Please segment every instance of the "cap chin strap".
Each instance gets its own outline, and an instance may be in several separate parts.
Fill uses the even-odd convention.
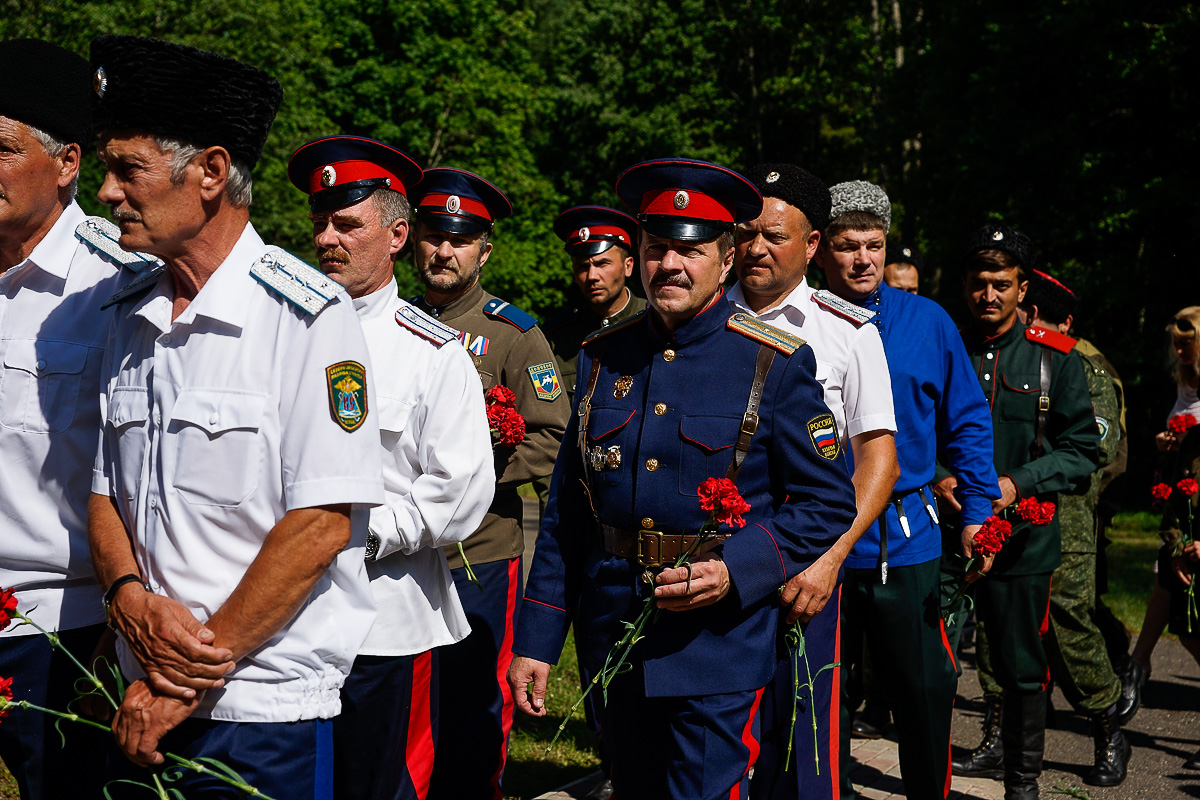
[[[647,215],[640,216],[641,229],[651,235],[661,238],[682,241],[696,242],[713,240],[725,233],[732,232],[734,228],[734,223],[666,215]]]

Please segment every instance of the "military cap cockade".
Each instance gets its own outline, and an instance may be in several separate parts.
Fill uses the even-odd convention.
[[[752,183],[738,173],[715,164],[697,160],[673,158],[643,162],[628,168],[618,177],[615,189],[622,202],[635,211],[641,228],[653,236],[680,241],[708,241],[733,230],[736,224],[756,219],[762,211],[762,196]]]
[[[0,114],[38,129],[65,143],[77,143],[86,149],[91,136],[90,68],[87,61],[79,55],[48,42],[37,39],[12,39],[0,43]]]
[[[875,215],[883,222],[885,232],[890,229],[891,217],[891,205],[888,197],[881,187],[866,181],[851,181],[838,184],[830,188],[832,203],[830,214],[831,221],[845,214],[856,211],[866,212]]]
[[[279,84],[272,76],[244,63],[196,48],[145,37],[125,35],[104,35],[91,40],[95,124],[98,131],[130,130],[172,138],[201,147],[222,146],[234,157],[252,168],[257,163],[283,95]]]
[[[413,195],[417,198],[416,215],[419,221],[432,229],[449,233],[471,235],[490,230],[496,220],[511,216],[513,209],[510,201],[497,187],[481,177],[465,170],[448,167],[439,167],[426,170]]]
[[[621,211],[600,206],[577,206],[562,212],[553,224],[554,233],[564,241],[567,252],[572,256],[589,257],[602,253],[615,245],[620,245],[631,251],[637,227],[637,220]]]
[[[829,188],[822,180],[796,165],[785,163],[757,164],[748,171],[746,176],[755,186],[764,198],[777,198],[797,208],[804,213],[813,229],[820,231],[828,224],[832,200]]]
[[[400,150],[384,143],[364,137],[343,135],[319,138],[304,144],[293,153],[288,166],[288,176],[293,185],[309,195],[310,209],[315,213],[348,207],[365,199],[378,189],[391,189],[407,196],[421,180],[423,172],[416,162]]]
[[[1007,254],[1028,270],[1036,265],[1036,252],[1032,242],[1026,235],[1009,226],[996,224],[987,224],[973,232],[968,241],[963,257],[965,259],[978,252],[989,250],[997,250]]]
[[[886,248],[885,265],[900,263],[907,263],[912,265],[919,270],[924,270],[924,260],[920,253],[916,248],[909,245],[888,243]]]

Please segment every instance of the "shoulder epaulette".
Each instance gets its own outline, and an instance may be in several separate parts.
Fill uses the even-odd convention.
[[[591,333],[583,340],[582,344],[585,345],[623,329],[629,327],[643,319],[648,312],[644,309],[621,321],[599,329]]]
[[[573,306],[562,311],[549,318],[542,327],[544,333],[548,335],[566,326],[578,318],[583,309],[579,306]]]
[[[876,312],[866,309],[840,297],[827,290],[820,290],[813,293],[813,299],[818,305],[847,320],[857,325],[861,325],[869,321],[875,316]]]
[[[261,283],[282,296],[291,303],[309,315],[316,315],[345,288],[320,271],[280,248],[272,248],[250,267],[250,274]]]
[[[740,312],[731,316],[727,322],[727,327],[752,339],[773,348],[786,355],[790,355],[806,344],[805,340],[799,338],[776,327],[763,322],[748,315]]]
[[[526,332],[537,324],[537,319],[520,309],[497,298],[493,298],[484,305],[483,312],[488,316],[500,319],[512,325],[522,332]]]
[[[103,254],[116,263],[129,269],[134,272],[140,272],[157,263],[157,259],[147,254],[124,250],[119,244],[120,230],[118,226],[106,219],[98,217],[89,217],[76,227],[75,234],[77,238],[87,244],[94,250]]]
[[[1027,340],[1046,346],[1063,353],[1069,353],[1075,346],[1077,340],[1055,331],[1030,326],[1026,329],[1025,336]]]
[[[154,286],[162,275],[167,271],[166,265],[160,262],[155,262],[150,266],[141,270],[136,278],[106,300],[100,308],[104,310],[125,300],[140,294]]]
[[[395,316],[396,322],[403,327],[424,338],[440,346],[457,339],[458,334],[455,330],[431,317],[412,305],[406,305],[397,310]]]

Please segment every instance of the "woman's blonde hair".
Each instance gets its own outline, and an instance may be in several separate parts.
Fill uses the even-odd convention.
[[[1198,330],[1200,330],[1200,306],[1192,306],[1184,308],[1175,314],[1173,319],[1166,327],[1166,331],[1171,338],[1172,342],[1176,339],[1190,339],[1200,344],[1198,340]],[[1185,364],[1175,354],[1172,347],[1173,374],[1178,384],[1183,385],[1191,385],[1197,377],[1197,368],[1196,359],[1190,364]]]

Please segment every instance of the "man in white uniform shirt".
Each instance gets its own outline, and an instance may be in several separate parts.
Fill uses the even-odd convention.
[[[805,279],[808,262],[814,256],[830,211],[830,191],[817,177],[792,164],[761,164],[745,173],[764,197],[763,212],[755,221],[738,225],[735,268],[739,281],[729,292],[730,303],[808,342],[817,360],[817,375],[843,444],[849,442],[858,513],[852,526],[821,558],[781,589],[781,602],[792,607],[787,622],[805,621],[806,654],[813,669],[839,661],[839,584],[841,565],[857,540],[883,510],[899,472],[894,442],[895,421],[888,368],[879,334],[868,322],[870,313],[810,288]],[[793,696],[791,659],[785,655],[762,700],[762,749],[751,787],[752,798],[838,797],[840,671],[831,669],[817,677],[813,699],[818,729],[814,734],[809,711],[798,715],[794,733],[791,726]],[[788,741],[795,735],[796,765],[785,770]],[[822,771],[811,756],[815,735]]]
[[[110,621],[120,635],[117,658],[131,682],[112,725],[120,749],[139,766],[162,764],[165,753],[219,759],[264,793],[279,798],[332,798],[332,719],[340,711],[340,688],[375,616],[364,564],[368,508],[383,501],[373,379],[361,326],[342,287],[288,254],[265,245],[249,223],[250,177],[282,95],[277,82],[257,69],[211,53],[138,36],[101,36],[92,42],[99,152],[108,170],[99,195],[120,225],[122,247],[149,252],[165,261],[165,272],[122,290],[105,358],[102,410],[105,421],[89,510],[89,538]],[[213,789],[213,780],[188,772],[174,786],[190,797]],[[110,766],[117,775],[150,776],[119,758]]]
[[[379,614],[342,691],[343,712],[334,722],[336,796],[421,800],[427,796],[437,740],[436,648],[460,641],[471,631],[441,547],[463,541],[480,525],[494,495],[495,474],[482,385],[468,352],[457,343],[457,332],[399,298],[393,263],[408,243],[410,206],[406,196],[423,172],[406,154],[384,143],[356,136],[332,136],[311,141],[294,152],[288,170],[292,183],[308,194],[317,262],[326,274],[346,286],[361,320],[376,371],[377,407],[382,438],[386,505],[372,509],[366,561]]]
[[[47,630],[58,630],[64,644],[82,659],[91,655],[104,630],[101,598],[88,551],[86,517],[93,459],[100,422],[98,396],[104,339],[113,313],[99,308],[132,274],[121,266],[146,267],[151,261],[120,249],[105,234],[112,224],[86,216],[75,201],[82,149],[90,147],[90,69],[85,59],[46,41],[23,39],[0,42],[0,189],[0,454],[0,587],[15,589],[19,610]],[[63,748],[52,717],[33,711],[13,711],[0,727],[0,755],[25,799],[98,796],[103,739],[85,730],[72,731]],[[76,668],[32,626],[11,626],[0,635],[0,676],[11,678],[14,700],[63,710],[75,696]]]

